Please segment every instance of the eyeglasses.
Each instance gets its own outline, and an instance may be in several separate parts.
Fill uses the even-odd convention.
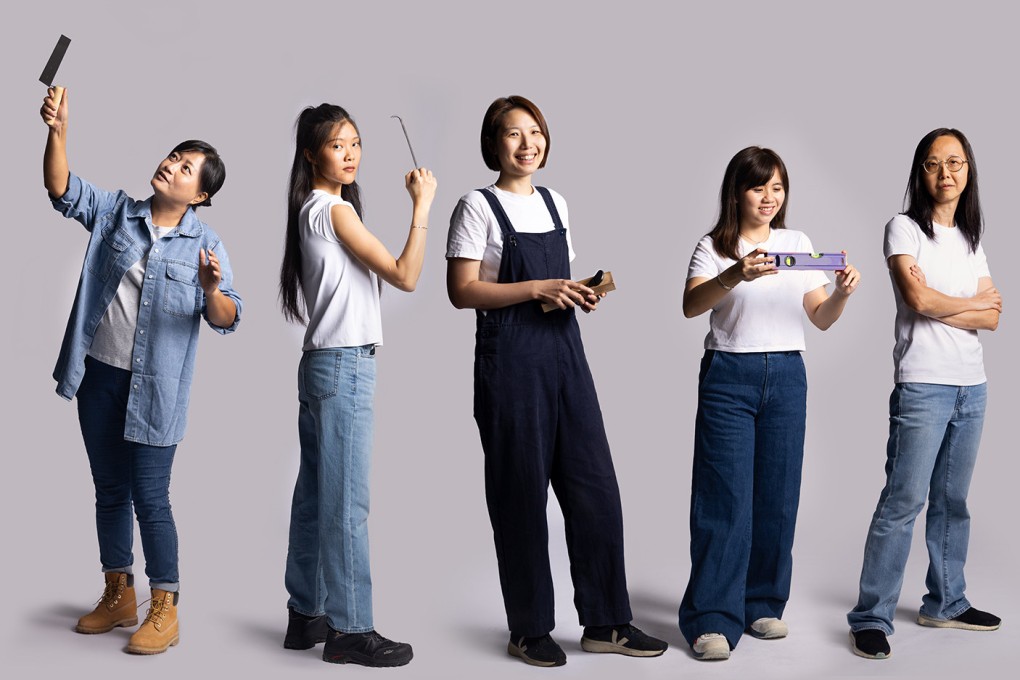
[[[959,172],[968,161],[952,155],[951,157],[943,161],[931,159],[927,160],[922,163],[922,167],[927,174],[933,174],[938,171],[941,165],[945,164],[946,169],[953,174]]]

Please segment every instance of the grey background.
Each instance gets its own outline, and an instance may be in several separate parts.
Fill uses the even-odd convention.
[[[350,108],[363,133],[366,222],[394,251],[401,247],[411,206],[400,179],[411,163],[394,114],[405,117],[418,156],[440,178],[425,269],[415,294],[386,291],[384,348],[380,350],[371,529],[377,627],[386,635],[415,644],[416,657],[402,677],[529,677],[542,673],[506,656],[504,619],[482,488],[482,459],[471,411],[473,315],[447,303],[443,254],[448,217],[460,194],[493,181],[477,151],[477,130],[488,102],[518,92],[540,104],[552,127],[549,166],[536,178],[568,199],[580,275],[611,268],[620,288],[582,324],[624,496],[629,579],[637,624],[674,645],[662,659],[640,660],[581,654],[558,509],[549,505],[560,640],[569,656],[561,677],[912,677],[999,676],[1018,659],[1016,453],[1009,405],[1017,370],[1012,314],[1004,313],[998,333],[983,335],[991,392],[983,449],[971,494],[973,521],[968,595],[1007,621],[996,634],[925,630],[912,623],[927,566],[920,530],[909,562],[890,661],[865,662],[848,651],[844,613],[853,604],[867,525],[881,486],[891,365],[893,300],[881,253],[882,225],[899,210],[913,146],[933,126],[959,126],[976,147],[988,230],[984,242],[996,283],[1013,305],[1016,197],[1015,11],[950,2],[764,3],[399,3],[151,4],[57,0],[9,10],[0,41],[5,135],[2,183],[6,221],[2,489],[4,616],[0,618],[3,664],[28,677],[143,673],[152,678],[231,673],[248,677],[378,672],[323,665],[315,652],[283,651],[286,594],[282,584],[290,495],[297,465],[295,374],[302,329],[285,324],[275,303],[294,122],[300,107],[328,100]],[[39,175],[46,130],[37,113],[45,89],[35,79],[61,31],[73,40],[57,81],[70,88],[70,168],[99,185],[145,197],[155,164],[181,138],[202,137],[220,148],[229,169],[226,186],[201,216],[224,237],[246,305],[240,331],[227,339],[203,331],[186,439],[178,449],[171,494],[181,539],[182,645],[155,659],[122,654],[128,631],[81,637],[70,630],[101,590],[89,475],[73,405],[56,398],[50,376],[77,281],[86,234],[49,208]],[[689,254],[716,214],[719,181],[729,156],[750,143],[774,147],[790,168],[789,225],[807,231],[818,250],[848,250],[864,281],[839,323],[825,334],[808,329],[809,426],[788,640],[766,643],[746,638],[725,665],[693,662],[674,622],[689,569],[687,520],[696,375],[707,319],[683,320],[679,300]]]

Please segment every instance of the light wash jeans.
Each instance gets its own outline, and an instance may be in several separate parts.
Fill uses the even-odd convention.
[[[888,634],[895,632],[892,621],[902,585],[915,519],[923,507],[927,496],[926,539],[930,562],[926,580],[927,593],[923,598],[920,613],[934,619],[952,619],[970,607],[965,595],[964,567],[969,541],[969,515],[966,500],[979,445],[986,403],[986,384],[964,387],[919,383],[899,383],[890,397],[890,433],[887,450],[886,481],[866,539],[858,605],[847,615],[851,630],[879,629]]]
[[[300,466],[293,499],[285,583],[290,596],[288,606],[305,615],[326,615],[329,625],[339,632],[354,633],[373,630],[368,531],[369,497],[369,472],[373,430],[373,399],[376,376],[374,345],[305,351],[298,369],[299,409],[298,423],[301,451]]]

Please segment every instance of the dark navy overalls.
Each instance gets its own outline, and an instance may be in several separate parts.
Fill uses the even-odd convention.
[[[501,584],[510,631],[515,636],[542,636],[554,628],[554,594],[548,554],[547,499],[550,481],[563,512],[577,610],[581,625],[613,625],[632,621],[624,569],[623,526],[619,491],[593,380],[586,361],[574,308],[543,313],[539,301],[529,301],[478,314],[476,335],[474,409],[485,457],[486,498],[494,535]],[[554,230],[542,233],[517,233],[493,192],[481,190],[496,216],[504,241],[497,283],[570,278],[566,232],[548,189],[537,187],[553,219]]]

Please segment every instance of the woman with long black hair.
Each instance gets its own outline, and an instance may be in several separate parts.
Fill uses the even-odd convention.
[[[289,617],[285,648],[307,649],[324,640],[323,660],[334,663],[354,663],[369,666],[401,666],[412,660],[412,646],[386,639],[374,630],[367,522],[369,506],[369,466],[372,444],[376,346],[381,345],[380,279],[401,290],[414,291],[422,268],[429,215],[437,184],[430,170],[418,167],[404,177],[414,207],[403,252],[396,259],[362,222],[361,191],[356,181],[362,150],[359,131],[350,115],[340,106],[325,104],[303,110],[297,122],[296,145],[290,180],[286,242],[280,278],[280,292],[285,318],[307,324],[298,376],[301,461],[293,498],[286,576]]]
[[[917,623],[923,626],[985,631],[998,629],[1000,618],[972,607],[965,595],[964,567],[969,541],[968,491],[976,460],[983,425],[987,388],[978,330],[996,330],[1003,299],[992,282],[981,242],[983,231],[976,160],[969,141],[960,130],[940,128],[927,133],[917,145],[909,172],[905,211],[886,224],[884,250],[896,298],[895,386],[891,395],[886,480],[868,532],[857,605],[848,615],[853,653],[866,658],[881,659],[892,655],[887,636],[893,633],[893,617],[901,589],[915,519],[927,501],[926,535],[930,564]]]

